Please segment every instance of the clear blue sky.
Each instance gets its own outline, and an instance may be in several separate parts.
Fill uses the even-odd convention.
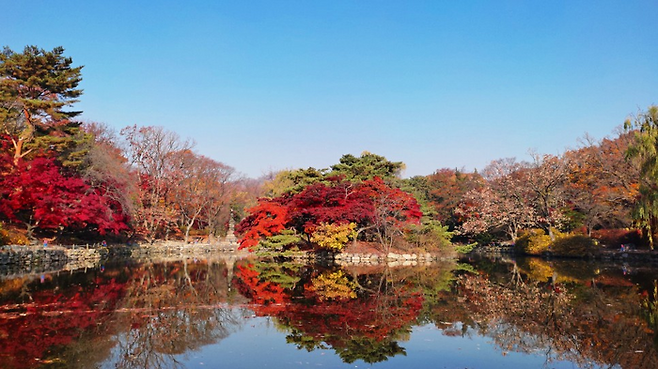
[[[256,1],[21,1],[3,0],[0,42],[19,52],[28,44],[48,49],[62,45],[76,65],[84,65],[82,86],[86,92],[75,107],[84,111],[84,119],[103,122],[118,129],[128,125],[159,125],[196,141],[196,152],[228,164],[252,178],[277,169],[331,166],[346,153],[358,154],[365,150],[408,164],[404,176],[427,175],[442,167],[480,169],[496,158],[513,157],[524,161],[530,148],[542,153],[559,154],[578,145],[578,138],[588,133],[598,139],[608,135],[630,115],[658,103],[658,3],[654,1]]]

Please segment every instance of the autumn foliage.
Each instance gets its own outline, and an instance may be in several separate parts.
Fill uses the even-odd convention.
[[[74,175],[63,175],[64,171],[53,158],[38,157],[30,161],[18,160],[16,165],[5,153],[1,159],[4,163],[5,172],[0,181],[0,212],[9,220],[27,225],[29,229],[36,227],[43,229],[55,229],[62,228],[75,230],[94,228],[100,235],[110,232],[117,233],[127,228],[127,217],[123,214],[120,204],[105,196],[101,191],[91,188],[81,177]]]
[[[258,244],[259,240],[264,237],[268,237],[276,234],[284,229],[289,220],[288,211],[287,207],[274,201],[266,199],[260,199],[256,206],[247,210],[250,214],[238,226],[238,230],[243,230],[244,234],[241,243],[242,247],[250,248]]]
[[[651,247],[658,233],[656,165],[658,107],[652,106],[626,122],[624,130],[598,141],[585,136],[582,146],[559,155],[530,154],[531,161],[519,161],[514,158],[496,159],[480,171],[442,168],[427,176],[400,179],[404,164],[366,151],[358,157],[348,153],[327,169],[297,169],[270,174],[270,179],[240,179],[232,167],[194,152],[193,142],[161,127],[132,125],[117,132],[101,124],[76,121],[82,112],[68,109],[81,98],[82,67],[74,65],[61,46],[49,51],[28,45],[21,53],[5,48],[0,57],[0,225],[12,234],[25,234],[34,243],[38,237],[80,239],[117,235],[117,239],[155,242],[162,239],[181,239],[187,243],[194,234],[214,240],[224,236],[231,221],[241,221],[242,247],[253,248],[262,240],[286,232],[304,240],[307,246],[338,250],[345,244],[345,237],[330,246],[320,246],[329,239],[326,227],[343,227],[353,223],[356,240],[376,241],[388,248],[409,234],[409,225],[421,223],[416,232],[426,236],[445,226],[441,242],[433,234],[425,244],[443,242],[454,235],[460,243],[514,241],[524,229],[543,229],[553,241],[553,230],[566,232],[583,229],[588,238],[603,230],[633,228],[643,230],[639,243]],[[18,242],[14,236],[1,242]]]
[[[382,239],[392,237],[397,233],[403,233],[407,225],[418,224],[422,214],[418,203],[412,195],[401,190],[388,185],[379,178],[357,183],[336,179],[329,184],[319,182],[309,185],[302,192],[282,196],[272,199],[261,198],[258,205],[248,210],[250,214],[238,225],[237,230],[243,234],[240,244],[244,248],[252,248],[263,238],[277,234],[285,229],[291,229],[304,236],[308,243],[322,239],[321,245],[327,238],[327,226],[340,227],[352,224],[351,229],[345,236],[344,241],[352,231],[367,237]],[[331,247],[323,246],[318,247],[339,250],[341,246],[333,243]]]

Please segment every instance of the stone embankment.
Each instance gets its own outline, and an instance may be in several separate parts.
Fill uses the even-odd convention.
[[[98,267],[103,259],[130,258],[138,261],[173,260],[179,260],[183,258],[206,258],[211,255],[224,254],[230,254],[234,256],[246,256],[247,252],[238,250],[238,244],[233,242],[221,242],[213,244],[209,244],[174,242],[165,242],[154,244],[112,245],[108,247],[99,245],[69,246],[51,245],[45,246],[22,246],[16,245],[0,247],[0,276],[10,276],[30,274],[40,274],[49,272],[68,271],[87,268]]]
[[[212,244],[173,242],[167,242],[152,244],[112,245],[108,247],[70,246],[4,246],[0,248],[0,276],[9,276],[23,274],[36,274],[59,271],[69,271],[86,268],[93,268],[99,266],[102,260],[117,258],[129,258],[139,261],[148,261],[179,260],[185,258],[197,258],[202,259],[221,254],[237,258],[249,256],[249,252],[238,249],[238,243],[226,241]],[[450,256],[427,253],[390,253],[386,254],[378,253],[323,253],[319,254],[303,252],[299,252],[291,255],[284,255],[300,262],[334,263],[340,265],[372,265],[407,266],[421,265],[450,259]]]
[[[24,274],[33,274],[60,271],[70,271],[87,268],[93,268],[97,266],[101,259],[102,250],[85,246],[71,246],[67,247],[59,246],[20,246],[14,245],[0,247],[0,276],[8,276]]]
[[[480,246],[473,249],[473,252],[479,254],[514,254],[515,250],[513,245],[486,245],[484,246]]]
[[[548,259],[558,259],[562,258],[573,259],[584,259],[602,261],[625,262],[633,262],[658,265],[658,250],[636,249],[606,248],[601,248],[589,254],[580,256],[564,256],[553,254],[549,252],[542,253],[541,255],[530,255],[516,254],[513,246],[488,246],[475,248],[472,253],[489,256],[510,256],[508,255],[525,256],[540,257]]]
[[[658,266],[658,251],[646,250],[627,250],[623,251],[611,250],[603,250],[598,254],[593,257],[595,260],[612,261],[633,262],[650,263]]]

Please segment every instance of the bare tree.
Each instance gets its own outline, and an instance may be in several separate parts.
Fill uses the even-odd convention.
[[[167,131],[162,127],[149,126],[145,127],[130,126],[121,130],[121,134],[125,137],[127,143],[126,152],[130,163],[139,175],[139,208],[137,214],[138,225],[149,241],[153,242],[156,237],[163,236],[167,237],[178,216],[176,209],[167,201],[168,193],[171,189],[171,181],[176,172],[180,170],[180,163],[175,160],[175,153],[192,149],[193,143],[187,140],[183,141],[176,133]]]

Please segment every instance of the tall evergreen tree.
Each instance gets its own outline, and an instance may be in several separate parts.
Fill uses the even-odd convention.
[[[0,122],[2,133],[12,141],[14,161],[16,162],[38,148],[54,149],[64,156],[63,163],[77,164],[81,155],[77,148],[85,138],[80,132],[79,123],[71,122],[71,118],[79,115],[81,111],[64,111],[66,107],[75,103],[83,91],[77,88],[81,80],[81,66],[73,67],[71,58],[63,56],[64,50],[61,46],[49,51],[33,46],[27,46],[22,53],[16,53],[6,46],[0,54]]]

